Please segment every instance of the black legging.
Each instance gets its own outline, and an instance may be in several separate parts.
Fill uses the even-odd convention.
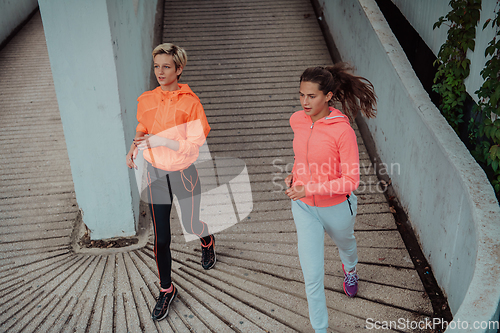
[[[149,162],[147,168],[148,186],[146,190],[153,223],[155,240],[154,245],[155,257],[159,273],[161,288],[169,288],[171,284],[171,256],[170,245],[171,241],[170,222],[170,214],[172,205],[173,195],[177,197],[181,209],[182,221],[185,230],[189,233],[197,235],[201,240],[202,244],[208,245],[211,240],[207,224],[199,220],[201,192],[201,187],[196,167],[192,164],[186,170],[170,172],[154,168]]]

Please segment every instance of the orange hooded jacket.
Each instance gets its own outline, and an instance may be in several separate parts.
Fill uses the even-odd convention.
[[[293,146],[295,158],[293,170],[293,186],[305,185],[306,197],[299,199],[310,206],[325,207],[331,206],[341,203],[347,199],[346,195],[350,195],[359,185],[359,156],[356,135],[349,122],[348,118],[337,109],[330,107],[330,115],[313,123],[311,117],[305,114],[303,110],[294,113],[289,120],[294,133]]]
[[[160,86],[153,90],[145,92],[138,98],[137,119],[139,123],[136,130],[152,135],[156,135],[175,140],[179,142],[179,150],[175,151],[163,146],[144,150],[144,158],[156,168],[168,171],[176,171],[185,169],[195,162],[199,154],[199,147],[203,145],[210,130],[203,107],[200,101],[187,84],[179,84],[180,89],[175,91],[163,91]]]

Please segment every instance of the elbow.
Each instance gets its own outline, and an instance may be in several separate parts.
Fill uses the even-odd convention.
[[[346,179],[344,185],[345,193],[350,194],[350,193],[355,191],[359,187],[360,183],[360,181],[359,177],[355,177]]]
[[[178,140],[179,144],[178,153],[181,153],[187,155],[191,155],[195,154],[199,152],[199,147],[195,144],[191,143],[186,140]]]

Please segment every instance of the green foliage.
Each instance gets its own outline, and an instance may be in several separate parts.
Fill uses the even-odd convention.
[[[480,18],[481,0],[451,0],[449,5],[453,8],[446,16],[442,17],[434,24],[433,28],[439,27],[444,24],[449,26],[447,41],[441,47],[435,64],[437,71],[434,81],[433,90],[441,95],[440,110],[453,128],[458,133],[459,124],[463,122],[464,112],[464,105],[467,95],[464,80],[468,77],[470,69],[470,60],[466,58],[468,50],[474,51],[476,28]],[[497,0],[497,6],[494,13],[494,18],[488,19],[483,26],[483,30],[490,26],[496,31],[495,37],[489,43],[485,51],[485,56],[489,59],[481,72],[484,82],[480,89],[476,91],[479,101],[475,108],[475,119],[471,119],[468,127],[470,143],[472,147],[472,154],[483,167],[491,182],[498,198],[500,198],[500,0]]]
[[[475,134],[477,144],[473,154],[477,160],[489,167],[486,171],[498,197],[500,196],[500,95],[500,9],[496,9],[494,18],[487,20],[483,27],[484,30],[490,24],[496,31],[495,37],[489,43],[485,51],[485,56],[490,58],[486,63],[481,73],[484,82],[480,89],[475,92],[480,100],[475,111],[481,115],[484,120],[473,124],[478,128]],[[499,8],[500,1],[497,1],[497,8]]]
[[[447,41],[441,47],[434,65],[438,67],[436,75],[434,79],[433,91],[437,92],[441,97],[441,103],[439,108],[454,130],[458,133],[459,124],[463,122],[464,103],[467,97],[464,81],[469,75],[470,69],[470,61],[467,57],[467,50],[474,51],[475,43],[476,27],[479,21],[481,6],[481,0],[451,0],[450,5],[453,9],[444,17],[440,17],[438,21],[434,24],[433,29],[444,24],[449,26]]]

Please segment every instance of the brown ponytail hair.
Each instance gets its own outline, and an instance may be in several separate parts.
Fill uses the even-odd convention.
[[[363,115],[369,118],[376,117],[376,97],[372,83],[368,80],[362,77],[351,74],[352,68],[346,63],[338,63],[328,67],[315,67],[307,68],[300,77],[300,82],[311,82],[319,84],[319,90],[326,95],[331,91],[334,94],[328,105],[332,105],[336,101],[341,102],[343,114],[344,112],[352,122],[357,114],[360,108]]]

